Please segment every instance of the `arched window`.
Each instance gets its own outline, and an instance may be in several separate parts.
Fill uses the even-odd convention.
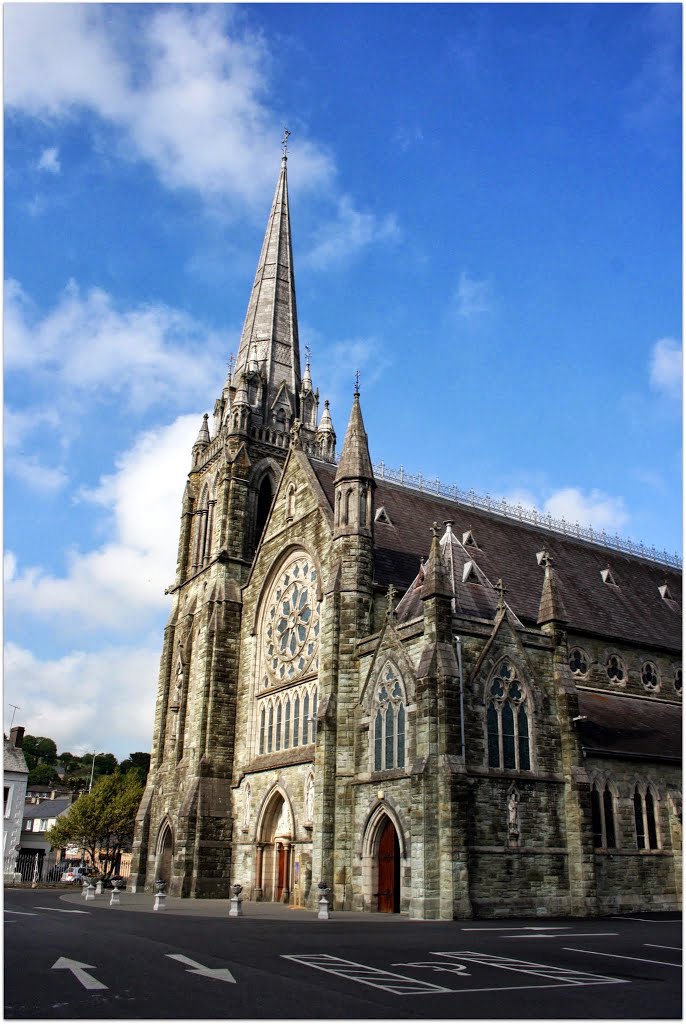
[[[284,749],[288,749],[290,745],[290,713],[291,707],[289,698],[287,697],[285,705],[284,737]]]
[[[352,489],[347,489],[345,496],[345,500],[343,522],[344,525],[350,525],[352,522],[351,514],[352,510],[353,493]]]
[[[302,740],[303,745],[309,743],[309,694],[306,692],[304,697],[303,704]]]
[[[287,520],[292,520],[295,514],[295,487],[292,483],[288,489],[286,497],[286,516]]]
[[[260,728],[259,749],[259,753],[263,754],[265,750],[265,708],[263,704],[260,713]]]
[[[316,686],[313,692],[312,717],[312,742],[316,742],[317,722],[317,689]]]
[[[268,710],[267,740],[267,752],[272,753],[273,731],[273,705],[270,703]]]
[[[371,717],[373,723],[372,748],[373,770],[379,771],[405,767],[405,696],[401,682],[393,666],[388,664],[383,671],[377,685]]]
[[[293,746],[299,746],[299,732],[300,710],[300,700],[299,695],[296,695],[294,703],[293,720]]]
[[[495,768],[514,769],[526,771],[531,770],[530,744],[527,693],[508,659],[504,659],[498,667],[488,688],[487,729],[488,765]]]
[[[645,788],[645,792],[637,785],[635,789],[633,798],[637,848],[654,850],[659,849],[659,842],[656,817],[655,797],[650,785]]]
[[[275,745],[276,752],[281,749],[281,740],[282,718],[282,708],[281,701],[279,701],[276,710],[276,722]]]
[[[591,791],[592,822],[594,845],[595,849],[612,849],[616,847],[614,800],[610,787],[607,782],[603,785],[595,781]]]
[[[261,538],[271,507],[274,491],[272,480],[268,473],[263,479],[259,487],[257,499],[256,520],[254,542],[254,547],[256,548]]]

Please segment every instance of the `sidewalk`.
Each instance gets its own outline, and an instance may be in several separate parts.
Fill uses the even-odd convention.
[[[109,889],[87,902],[81,892],[69,892],[60,896],[60,900],[87,910],[100,909],[110,911],[121,910],[154,913],[155,894],[147,892],[120,892],[120,905],[110,906],[111,891]],[[162,913],[198,917],[229,918],[230,899],[192,899],[167,896],[165,902],[165,909]],[[303,921],[318,921],[317,912],[310,909],[269,902],[242,901],[243,917],[253,919]],[[408,921],[406,917],[396,914],[375,914],[345,911],[332,911],[329,920],[362,921],[387,920]]]

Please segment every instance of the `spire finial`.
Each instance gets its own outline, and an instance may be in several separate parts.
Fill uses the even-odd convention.
[[[284,130],[284,135],[281,143],[283,151],[283,159],[286,160],[287,158],[287,147],[288,139],[291,133],[286,127]]]
[[[360,389],[359,385],[360,379],[360,373],[359,368],[357,371],[356,369],[354,395],[359,397],[360,393]]]
[[[310,350],[309,345],[305,344],[306,362],[306,367],[309,368],[310,362]]]
[[[231,352],[228,364],[228,378],[230,384],[233,377],[233,372],[235,360],[233,352],[232,354]]]

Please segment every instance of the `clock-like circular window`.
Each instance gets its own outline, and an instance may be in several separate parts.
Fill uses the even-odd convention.
[[[280,571],[268,597],[263,635],[265,662],[268,675],[263,678],[263,685],[269,685],[270,679],[273,684],[285,683],[297,679],[317,667],[316,658],[318,652],[320,605],[317,599],[317,571],[311,559],[302,553],[291,559]]]

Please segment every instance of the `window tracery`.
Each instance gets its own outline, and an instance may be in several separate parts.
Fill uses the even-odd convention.
[[[377,684],[371,711],[372,729],[373,771],[380,771],[404,767],[406,758],[406,717],[404,688],[394,667],[389,663],[382,672]]]
[[[648,690],[654,691],[659,688],[660,682],[658,671],[656,665],[650,661],[643,662],[641,669],[641,677],[644,687]]]
[[[622,684],[626,682],[626,670],[620,655],[612,654],[607,656],[606,665],[606,673],[611,682]]]
[[[311,559],[305,555],[300,554],[290,560],[279,573],[267,601],[263,641],[264,659],[263,687],[293,681],[318,668],[318,654],[320,603],[317,599],[317,571]]]
[[[314,683],[307,686],[299,687],[294,694],[292,690],[260,698],[258,741],[258,754],[267,754],[310,744],[316,741],[316,720],[318,687]]]
[[[589,660],[585,651],[579,647],[573,647],[569,653],[569,668],[575,676],[584,677],[588,674],[589,668]]]
[[[508,659],[504,659],[497,668],[488,688],[487,722],[488,752],[488,763],[489,767],[527,771],[531,770],[528,698],[526,690],[517,676],[516,670]]]
[[[674,687],[677,693],[682,693],[682,667],[680,666],[675,669],[674,678]]]

